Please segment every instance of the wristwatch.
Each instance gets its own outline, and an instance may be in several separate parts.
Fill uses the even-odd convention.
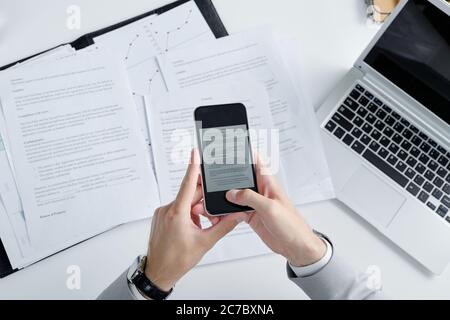
[[[129,287],[132,292],[134,296],[137,300],[165,300],[169,297],[173,290],[173,288],[169,291],[164,291],[157,287],[145,274],[145,268],[147,259],[146,255],[137,257],[128,271],[127,278]]]

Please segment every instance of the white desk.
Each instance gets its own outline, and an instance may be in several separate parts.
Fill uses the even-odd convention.
[[[218,11],[230,33],[264,25],[269,25],[285,33],[296,36],[302,44],[308,93],[317,107],[326,95],[350,67],[376,31],[366,25],[364,4],[362,0],[335,1],[331,0],[312,1],[305,0],[214,0]],[[94,298],[127,267],[135,256],[145,251],[149,226],[148,222],[139,222],[118,228],[56,255],[0,281],[0,298],[71,299],[87,299]],[[68,42],[85,33],[152,9],[170,1],[156,0],[135,0],[126,2],[102,0],[43,0],[39,1],[17,0],[0,3],[0,65],[64,42]],[[394,298],[425,298],[450,299],[450,267],[442,277],[433,277],[393,244],[378,233],[349,209],[334,200],[302,207],[303,213],[314,227],[328,234],[340,250],[356,268],[364,269],[369,265],[377,265],[381,268],[386,292]],[[274,255],[198,268],[194,270],[178,284],[173,298],[214,299],[302,299],[306,296],[286,278],[284,260]],[[82,10],[82,30],[71,31],[65,27],[66,9],[71,4],[78,4]],[[71,265],[78,265],[82,269],[82,290],[72,291],[66,288],[66,268]]]

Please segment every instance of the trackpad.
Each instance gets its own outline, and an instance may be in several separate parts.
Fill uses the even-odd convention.
[[[362,164],[358,169],[344,186],[340,193],[340,198],[362,216],[375,221],[383,226],[387,227],[404,203],[406,198],[364,166]]]

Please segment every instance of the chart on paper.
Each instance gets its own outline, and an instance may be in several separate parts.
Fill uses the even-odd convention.
[[[137,22],[132,23],[110,34],[103,35],[94,39],[97,46],[111,49],[126,66],[129,74],[130,82],[133,93],[141,95],[151,94],[152,91],[166,90],[156,59],[157,56],[182,47],[209,40],[214,39],[214,35],[194,1],[189,1],[183,5],[160,15],[153,15]]]

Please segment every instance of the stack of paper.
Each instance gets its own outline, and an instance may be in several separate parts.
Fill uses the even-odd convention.
[[[290,52],[267,30],[254,31],[216,39],[195,3],[191,1],[163,14],[150,16],[94,39],[95,45],[75,52],[70,46],[64,46],[2,72],[0,79],[0,168],[0,236],[14,268],[20,268],[122,223],[150,217],[158,205],[173,201],[187,166],[189,151],[195,145],[193,110],[200,105],[242,102],[248,109],[250,127],[258,133],[252,136],[253,144],[278,169],[278,174],[294,202],[298,204],[331,198],[333,193],[313,109],[307,102],[289,70]],[[268,249],[247,226],[242,225],[222,241],[202,262],[209,263],[267,253]]]

